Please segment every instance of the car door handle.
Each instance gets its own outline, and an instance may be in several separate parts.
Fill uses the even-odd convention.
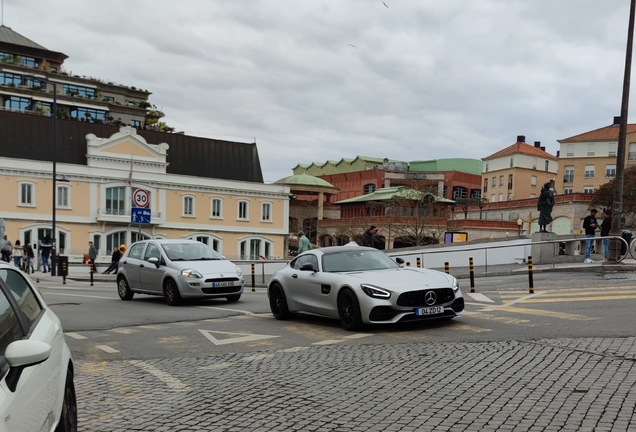
[[[123,261],[123,264],[127,264],[127,261]]]
[[[292,278],[298,278],[298,275],[296,274],[292,274]]]
[[[140,268],[141,266],[143,269],[144,265],[145,264],[140,264]]]

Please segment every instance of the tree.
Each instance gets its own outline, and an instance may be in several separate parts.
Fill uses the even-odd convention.
[[[628,221],[633,221],[636,217],[636,166],[632,166],[625,169],[624,173],[623,200],[622,216]],[[592,206],[599,207],[612,208],[614,201],[614,185],[615,179],[612,180],[600,186],[593,194]]]
[[[468,219],[468,210],[471,205],[473,205],[473,199],[471,198],[458,198],[456,199],[455,200],[457,205],[461,208],[464,213],[465,217],[465,219]]]

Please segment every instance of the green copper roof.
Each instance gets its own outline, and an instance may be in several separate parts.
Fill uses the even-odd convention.
[[[296,185],[310,186],[333,187],[330,183],[322,179],[304,173],[297,175],[293,175],[279,180],[275,182],[275,184]]]
[[[424,161],[413,161],[409,162],[410,170],[412,172],[438,172],[455,171],[478,175],[482,175],[483,165],[482,160],[462,158],[450,158],[448,159],[444,159]]]
[[[399,186],[395,187],[391,187],[378,189],[375,192],[336,202],[335,204],[339,204],[358,203],[378,201],[386,201],[390,200],[396,196],[399,196],[416,201],[421,201],[423,197],[429,195],[435,197],[435,202],[453,204],[455,203],[455,201],[436,196],[429,193],[425,193],[403,186]]]
[[[2,42],[33,48],[41,49],[46,51],[46,48],[25,37],[14,31],[10,28],[4,25],[0,25],[0,42]]]

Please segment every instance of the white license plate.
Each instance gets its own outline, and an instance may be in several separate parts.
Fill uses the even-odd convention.
[[[212,286],[213,288],[218,287],[229,287],[234,286],[234,281],[228,281],[226,282],[216,282],[212,283]]]
[[[415,309],[415,315],[418,316],[430,315],[439,314],[444,312],[444,307],[442,306],[434,306],[436,307],[420,308]]]

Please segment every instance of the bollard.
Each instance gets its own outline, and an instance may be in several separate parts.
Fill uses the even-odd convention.
[[[445,272],[446,274],[450,274],[450,271],[449,262],[445,262]]]
[[[62,268],[63,280],[63,284],[66,284],[67,266],[67,261],[62,261]]]
[[[469,259],[470,279],[471,291],[469,292],[473,293],[475,292],[474,275],[474,270],[473,259],[471,256]]]
[[[528,256],[528,266],[529,286],[529,293],[532,294],[534,293],[533,278],[532,256]]]
[[[417,268],[421,268],[421,258],[418,257],[417,260]]]
[[[255,265],[253,262],[251,265],[251,274],[252,288],[252,292],[255,292]]]
[[[94,286],[93,273],[92,269],[92,265],[89,267],[90,271],[90,286]]]

